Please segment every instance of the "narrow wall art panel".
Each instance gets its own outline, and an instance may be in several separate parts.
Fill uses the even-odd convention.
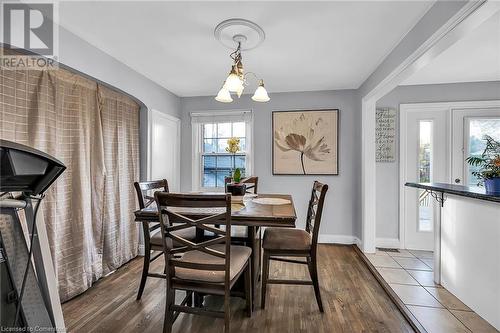
[[[273,111],[272,115],[273,145],[273,175],[338,175],[338,145],[339,109],[326,109],[321,110],[281,111]]]
[[[395,162],[396,140],[395,142],[396,130],[396,110],[388,108],[382,108],[376,110],[376,162]]]

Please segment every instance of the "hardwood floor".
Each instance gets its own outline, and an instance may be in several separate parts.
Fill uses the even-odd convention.
[[[318,263],[319,277],[325,313],[321,314],[318,310],[312,286],[282,285],[269,285],[266,309],[261,311],[258,302],[252,318],[247,318],[245,312],[245,300],[238,298],[232,298],[232,312],[231,331],[240,333],[249,332],[329,332],[413,332],[411,327],[398,310],[351,246],[320,245]],[[136,258],[113,274],[100,280],[89,291],[62,305],[68,332],[161,332],[163,323],[165,293],[164,280],[149,278],[141,301],[135,301],[142,265],[142,258]],[[220,333],[223,328],[223,320],[214,318],[181,314],[174,326],[174,332],[195,332]],[[305,265],[288,264],[279,262],[271,262],[270,275],[278,275],[282,278],[309,278]],[[210,307],[218,308],[223,305],[222,299],[217,297],[209,297],[206,303]],[[154,271],[162,271],[163,260],[157,260],[152,265]]]

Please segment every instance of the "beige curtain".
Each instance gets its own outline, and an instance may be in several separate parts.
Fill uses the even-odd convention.
[[[60,179],[50,188],[42,205],[62,302],[88,289],[95,280],[137,255],[138,233],[132,215],[136,205],[133,199],[133,181],[138,179],[139,105],[125,95],[107,89],[100,88],[97,83],[62,69],[49,71],[0,70],[0,138],[32,146],[60,159],[67,167]]]
[[[138,227],[134,220],[133,209],[130,208],[136,206],[136,199],[132,186],[139,176],[139,158],[128,158],[132,156],[139,156],[139,113],[138,105],[131,99],[107,88],[99,86],[99,104],[101,108],[104,149],[104,163],[106,168],[105,185],[104,210],[103,216],[104,226],[103,230],[106,240],[103,251],[103,261],[105,274],[116,269],[129,260],[137,255],[138,245]]]

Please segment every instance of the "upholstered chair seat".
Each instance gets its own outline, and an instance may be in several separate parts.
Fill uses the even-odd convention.
[[[224,283],[225,273],[224,271],[213,271],[192,269],[177,267],[175,270],[175,278],[193,281],[203,281],[213,283]],[[251,248],[244,246],[231,246],[230,255],[230,279],[231,281],[241,272],[251,255]],[[214,264],[224,264],[225,259],[211,255],[201,251],[191,251],[184,254],[181,261],[193,263]],[[209,247],[211,249],[225,253],[225,244],[219,244]]]
[[[264,234],[263,243],[263,248],[269,250],[301,250],[308,251],[311,249],[312,239],[311,235],[307,231],[300,229],[276,228],[267,228]]]

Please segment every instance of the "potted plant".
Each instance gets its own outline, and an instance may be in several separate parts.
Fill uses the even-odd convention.
[[[486,142],[486,146],[483,152],[480,156],[469,156],[466,160],[468,164],[475,167],[479,167],[479,170],[471,173],[478,178],[480,187],[484,183],[487,194],[500,195],[500,142],[494,140],[491,136],[485,135],[484,139]]]
[[[227,189],[228,193],[230,193],[235,196],[241,196],[245,195],[246,189],[246,184],[240,183],[241,179],[241,170],[238,168],[236,168],[233,173],[232,176],[232,182],[228,184],[227,185]]]
[[[226,185],[227,192],[233,195],[238,196],[243,196],[246,191],[246,185],[240,183],[242,175],[241,176],[241,171],[239,168],[235,168],[231,173],[232,182]],[[229,153],[233,154],[233,168],[235,161],[235,154],[240,151],[240,139],[236,138],[231,138],[227,140],[228,146],[224,149]]]

